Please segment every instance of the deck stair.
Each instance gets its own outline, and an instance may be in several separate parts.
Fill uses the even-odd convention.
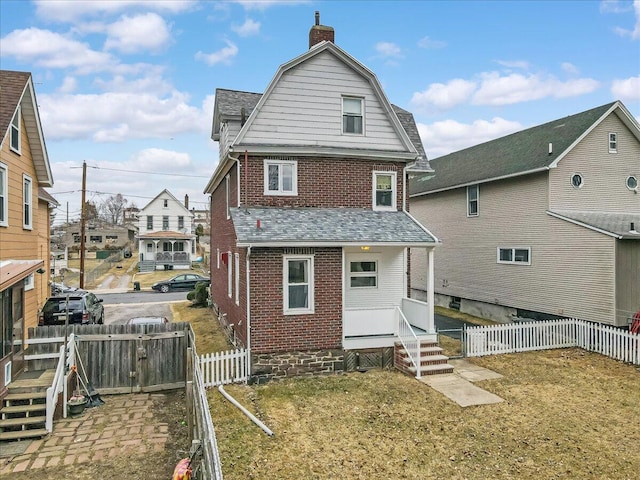
[[[139,272],[151,272],[155,271],[156,262],[152,260],[143,260],[138,263],[138,268]]]
[[[434,342],[428,342],[422,341],[420,351],[420,370],[421,376],[453,373],[454,367],[448,363],[449,358],[442,354],[443,349]],[[413,376],[416,376],[416,369],[403,345],[396,341],[394,348],[394,363],[395,367],[404,372]]]
[[[8,393],[2,399],[0,410],[0,442],[42,437],[48,433],[45,427],[46,417],[46,390],[51,384],[55,370],[35,371],[25,372],[8,386]]]

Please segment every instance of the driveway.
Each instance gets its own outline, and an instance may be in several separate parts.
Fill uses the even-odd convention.
[[[445,335],[455,339],[460,340],[461,336],[461,329],[463,329],[465,325],[470,326],[477,326],[470,322],[464,320],[453,318],[438,314],[435,314],[435,326],[437,331],[442,331],[442,335]],[[443,331],[444,330],[454,330],[452,331]]]
[[[186,292],[174,292],[166,294],[161,294],[153,292],[119,293],[106,293],[102,294],[99,290],[95,290],[96,295],[103,300],[105,312],[105,324],[125,324],[130,318],[144,316],[163,316],[172,321],[172,315],[170,305],[172,303],[186,301]]]

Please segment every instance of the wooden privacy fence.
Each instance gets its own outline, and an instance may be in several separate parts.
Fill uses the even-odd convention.
[[[553,320],[501,325],[467,327],[466,332],[465,347],[467,357],[479,356],[558,348],[578,347],[593,352],[599,353],[608,357],[636,365],[640,365],[640,335],[618,328],[576,319],[559,319]]]
[[[205,388],[237,382],[246,382],[249,376],[247,369],[248,365],[247,358],[247,350],[242,348],[223,352],[209,353],[198,357],[200,369],[202,373]]]
[[[109,394],[136,392],[149,392],[184,387],[186,374],[186,355],[189,339],[188,333],[190,326],[187,322],[162,325],[77,325],[69,326],[67,334],[74,333],[77,346],[76,353],[85,370],[89,381],[100,393]],[[47,358],[49,354],[57,353],[65,337],[65,326],[41,326],[36,329],[29,329],[29,339],[50,338],[50,343],[29,344],[28,352],[32,359],[29,368],[33,370],[56,368],[57,358]],[[79,364],[78,369],[83,373]]]

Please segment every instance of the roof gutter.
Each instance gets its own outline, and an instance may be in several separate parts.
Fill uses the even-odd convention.
[[[597,232],[617,239],[621,239],[625,238],[621,235],[601,229],[597,227],[584,223],[574,219],[569,218],[554,212],[550,211],[546,211],[547,214],[551,216],[574,224]]]
[[[300,247],[354,247],[367,246],[372,247],[376,246],[383,247],[432,247],[438,244],[440,241],[428,242],[369,242],[365,241],[351,242],[325,241],[316,241],[312,240],[295,242],[291,241],[268,241],[264,242],[248,241],[239,241],[237,243],[238,247],[246,248],[250,247],[261,248]],[[423,231],[429,232],[416,221]],[[437,238],[431,234],[434,239]],[[415,219],[411,217],[414,221]]]

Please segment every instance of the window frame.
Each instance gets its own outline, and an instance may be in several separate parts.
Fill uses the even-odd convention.
[[[531,266],[531,247],[497,247],[497,264],[522,265]],[[516,252],[517,250],[527,251],[527,261],[520,261],[516,260]],[[501,251],[506,251],[510,251],[511,255],[511,260],[501,260]]]
[[[232,298],[233,294],[233,282],[232,284],[233,276],[233,267],[231,259],[232,257],[232,252],[228,250],[227,255],[227,268],[228,270],[227,275],[228,285],[228,289],[227,293],[229,298]]]
[[[347,135],[364,136],[365,128],[365,98],[363,97],[348,95],[343,95],[341,98],[341,129],[343,135]],[[358,118],[358,115],[351,114],[349,113],[345,113],[345,100],[358,100],[360,103],[360,113],[359,117],[361,120],[361,132],[350,132],[345,129],[345,119],[348,117]]]
[[[239,253],[234,253],[234,257],[235,279],[235,303],[238,307],[240,304],[239,292],[240,290],[240,275],[239,268],[240,266]]]
[[[466,195],[467,213],[467,217],[479,217],[479,184],[475,184],[466,186]],[[475,188],[476,192],[476,196],[475,200],[471,200],[469,195],[470,191],[470,188]],[[476,210],[475,208],[475,213],[471,213],[471,208],[472,202],[475,202]]]
[[[297,168],[297,160],[292,160],[264,159],[263,162],[263,194],[267,196],[298,196],[298,184],[297,179],[298,175]],[[283,181],[282,168],[285,164],[292,167],[292,175],[291,190],[283,190]],[[269,190],[269,166],[278,166],[278,190]]]
[[[638,191],[638,179],[637,177],[633,175],[629,175],[626,179],[625,181],[625,185],[627,189],[631,191],[636,192]],[[636,183],[635,187],[631,187],[630,184],[630,180],[632,180]]]
[[[8,166],[0,162],[0,226],[6,227],[9,225],[8,214]]]
[[[178,230],[184,229],[184,216],[178,216]]]
[[[315,313],[314,292],[315,287],[314,276],[314,255],[288,254],[283,256],[283,315],[298,315],[311,314]],[[307,307],[301,308],[293,308],[289,307],[289,287],[292,285],[308,285]],[[302,283],[290,284],[288,280],[289,274],[289,261],[303,261],[307,262],[307,283]]]
[[[149,230],[153,230],[153,215],[147,215],[146,218],[146,229]]]
[[[349,278],[348,287],[350,289],[360,290],[367,289],[379,289],[379,260],[371,258],[361,260],[350,260],[348,264],[348,280]],[[357,272],[352,272],[352,263],[373,263],[375,266],[375,270],[372,272],[367,271]],[[352,278],[368,278],[370,277],[375,278],[375,285],[371,286],[372,285],[354,286],[352,284]]]
[[[577,172],[576,172],[571,175],[570,180],[571,186],[575,189],[579,189],[583,188],[584,184],[584,177],[581,173]],[[574,178],[578,178],[581,180],[580,181],[579,185],[575,185]]]
[[[28,230],[33,230],[33,182],[31,177],[23,173],[23,229]],[[26,191],[28,188],[28,192]]]
[[[372,209],[375,211],[393,211],[397,210],[397,172],[393,171],[373,171],[372,176]],[[392,206],[381,206],[377,205],[377,177],[380,175],[391,176],[392,184],[391,182],[392,190]]]
[[[20,155],[21,153],[21,139],[22,135],[21,128],[21,106],[18,106],[14,115],[11,120],[9,128],[9,142],[10,150]],[[14,147],[14,132],[17,140],[17,145]]]
[[[617,133],[615,132],[609,132],[608,135],[608,152],[611,153],[618,153],[617,146],[618,142],[617,137]]]
[[[167,208],[169,207],[168,203],[168,199],[163,199],[163,208]]]
[[[230,213],[230,176],[228,173],[225,178],[226,198],[226,219],[228,220],[231,218]]]
[[[162,230],[164,231],[168,231],[170,222],[169,221],[169,216],[167,215],[163,215],[162,220]]]
[[[35,282],[34,273],[30,273],[24,280],[24,290],[27,291],[33,290],[35,287]]]

